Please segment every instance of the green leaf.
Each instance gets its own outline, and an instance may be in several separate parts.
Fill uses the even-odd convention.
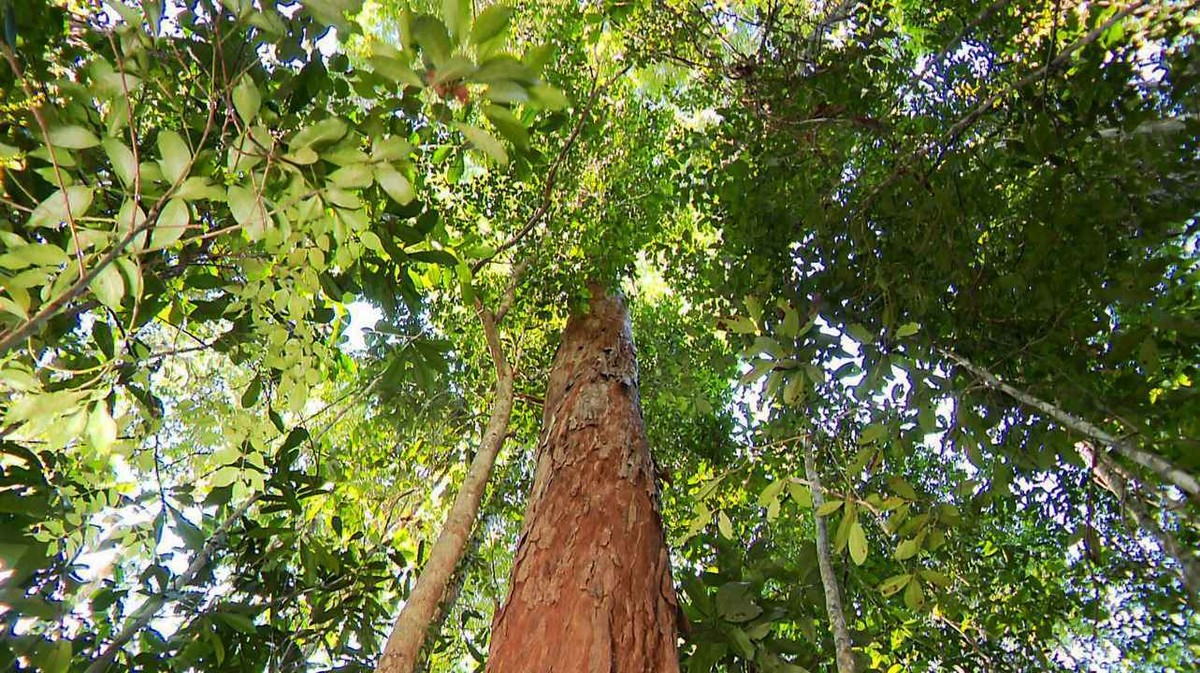
[[[233,89],[232,96],[235,109],[245,124],[254,120],[258,113],[261,105],[261,95],[252,78],[248,75],[244,75]]]
[[[73,646],[72,641],[65,639],[61,639],[51,645],[49,653],[45,656],[43,669],[44,673],[66,673],[69,669],[73,654]]]
[[[119,309],[125,293],[125,285],[121,275],[116,265],[110,263],[101,270],[90,282],[89,286],[101,303],[115,310]]]
[[[824,517],[833,513],[843,506],[843,501],[839,500],[832,501],[826,502],[816,509],[816,515],[818,516]]]
[[[811,508],[813,503],[811,491],[806,485],[793,481],[788,481],[788,490],[794,502],[799,506],[803,508]]]
[[[767,485],[760,494],[757,502],[759,506],[764,507],[769,506],[770,503],[778,500],[779,495],[787,482],[782,479],[777,479]]]
[[[913,501],[918,500],[919,496],[913,487],[903,478],[899,476],[893,476],[888,479],[889,488],[898,495],[908,500]]]
[[[236,466],[232,465],[228,465],[218,469],[213,475],[211,479],[211,484],[213,488],[219,488],[231,485],[237,480],[240,474],[240,469]]]
[[[188,172],[191,161],[191,152],[181,135],[173,130],[160,131],[158,138],[158,147],[161,158],[159,162],[163,176],[169,183],[174,184],[181,182]]]
[[[734,535],[731,521],[724,511],[718,511],[718,528],[721,535],[728,539],[733,539]]]
[[[876,442],[887,434],[887,428],[884,424],[875,423],[864,428],[858,440],[858,445],[863,445]]]
[[[376,161],[387,162],[394,162],[406,159],[409,157],[412,151],[412,145],[405,139],[399,136],[391,136],[389,137],[375,140],[374,147],[371,158]]]
[[[92,447],[101,453],[107,453],[116,440],[117,436],[117,425],[109,413],[107,405],[103,402],[95,405],[88,418],[87,427],[87,433]]]
[[[892,576],[880,583],[878,589],[885,597],[893,595],[908,584],[912,578],[912,575],[906,573]]]
[[[741,629],[737,627],[731,627],[729,631],[729,640],[736,650],[743,658],[750,659],[754,658],[755,649],[753,644],[746,633]]]
[[[503,145],[495,137],[479,128],[463,123],[455,123],[456,127],[465,135],[472,145],[484,152],[502,166],[508,166],[508,155]]]
[[[343,138],[349,130],[346,122],[339,118],[331,117],[304,128],[297,132],[288,145],[289,149],[293,152],[305,147],[314,147]]]
[[[895,559],[901,561],[906,560],[916,555],[920,548],[920,540],[917,538],[911,538],[902,541],[897,547],[894,554]]]
[[[230,210],[236,222],[244,228],[251,241],[255,241],[261,238],[267,229],[268,217],[265,211],[265,205],[260,203],[258,196],[252,190],[236,185],[228,187],[227,196]]]
[[[443,0],[443,14],[450,37],[455,44],[461,44],[467,36],[471,20],[471,0]]]
[[[897,338],[906,338],[917,334],[920,330],[919,324],[910,322],[903,325],[897,330],[896,335]]]
[[[923,607],[925,600],[920,580],[914,576],[911,581],[907,584],[904,595],[904,601],[906,606],[913,611],[918,611]]]
[[[0,256],[0,267],[17,270],[33,266],[57,266],[69,262],[69,258],[66,252],[57,246],[47,243],[34,243],[15,247],[8,252]]]
[[[388,195],[400,205],[408,205],[414,198],[414,190],[408,179],[401,173],[389,167],[382,167],[375,173],[375,179]]]
[[[178,241],[184,233],[190,221],[190,214],[187,202],[180,198],[175,198],[169,200],[160,212],[151,234],[149,249],[156,249],[164,248]]]
[[[85,215],[93,200],[94,192],[92,186],[74,185],[62,190],[56,191],[38,205],[30,215],[27,226],[31,228],[36,227],[54,227],[68,220],[68,207],[72,218],[79,218]]]
[[[852,524],[850,531],[848,544],[851,557],[856,565],[862,565],[868,554],[868,547],[865,532],[860,522],[856,521]]]
[[[755,603],[751,594],[751,585],[747,582],[728,582],[719,588],[715,596],[715,605],[719,616],[727,621],[737,623],[749,621],[762,614],[762,608]]]
[[[92,131],[80,126],[65,126],[51,129],[48,134],[51,145],[68,149],[86,149],[100,145],[100,140]]]
[[[106,138],[101,143],[112,164],[114,172],[125,186],[130,187],[134,184],[137,167],[132,151],[123,143],[113,138]]]
[[[501,4],[493,4],[488,7],[476,17],[471,33],[470,41],[474,44],[480,44],[487,41],[500,34],[508,27],[513,11],[511,7]]]
[[[451,42],[446,26],[441,21],[434,17],[425,15],[414,18],[411,24],[411,28],[414,40],[428,56],[435,66],[445,61],[450,56]]]

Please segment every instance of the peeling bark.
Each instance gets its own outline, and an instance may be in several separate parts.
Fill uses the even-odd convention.
[[[534,484],[514,562],[507,601],[495,617],[487,670],[491,673],[609,673],[678,672],[676,604],[653,472],[638,397],[636,360],[627,310],[622,300],[594,288],[590,310],[569,320],[549,378]]]

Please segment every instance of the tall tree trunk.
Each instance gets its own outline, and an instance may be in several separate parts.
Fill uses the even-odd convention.
[[[838,673],[854,673],[855,669],[853,650],[842,604],[838,585],[832,562],[828,531],[825,517],[814,514],[825,502],[819,471],[816,466],[815,453],[811,437],[803,439],[806,477],[811,486],[816,534],[816,546],[819,570],[824,592],[826,606],[835,645],[835,659]]]
[[[495,617],[487,670],[492,673],[677,673],[676,601],[658,504],[658,494],[641,415],[635,355],[627,309],[621,299],[593,286],[589,310],[569,320],[549,378],[535,478],[513,567],[507,601]]]

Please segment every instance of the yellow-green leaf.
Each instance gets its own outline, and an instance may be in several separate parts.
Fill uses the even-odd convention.
[[[833,500],[835,501],[826,502],[816,509],[816,516],[827,516],[838,510],[843,505],[843,501],[839,500]]]
[[[484,152],[502,166],[508,166],[508,155],[502,143],[492,135],[477,127],[462,123],[455,123],[456,126],[476,148]]]
[[[730,519],[724,511],[720,511],[718,514],[718,528],[721,535],[728,539],[734,539],[732,524]]]
[[[51,129],[48,134],[51,145],[68,149],[86,149],[100,145],[100,139],[91,131],[81,126],[66,126]]]
[[[401,205],[406,205],[414,199],[414,190],[408,179],[401,173],[389,167],[384,167],[376,172],[376,180],[389,196]]]
[[[183,235],[190,220],[190,214],[186,201],[176,198],[168,201],[161,211],[151,234],[150,247],[154,249],[166,247],[179,240]]]
[[[159,162],[163,177],[171,184],[179,182],[187,173],[190,167],[191,159],[190,149],[180,134],[172,130],[160,131],[158,138],[158,147],[161,158]]]
[[[102,269],[92,280],[89,285],[99,301],[110,308],[118,309],[124,296],[125,290],[124,282],[118,269],[114,264],[109,264]]]
[[[257,115],[261,105],[261,95],[251,77],[247,75],[242,77],[234,88],[232,94],[234,106],[238,114],[246,124],[251,122]]]
[[[891,596],[907,585],[911,581],[912,575],[906,573],[892,576],[880,583],[878,587],[879,591],[885,596]]]
[[[90,186],[74,185],[68,187],[64,190],[58,190],[38,205],[31,214],[27,223],[27,227],[52,227],[57,226],[68,219],[68,209],[72,218],[79,218],[86,213],[92,202],[94,194],[93,190]]]
[[[852,525],[849,534],[849,549],[851,557],[856,565],[862,565],[866,558],[868,553],[868,548],[864,530],[860,522],[856,521]]]

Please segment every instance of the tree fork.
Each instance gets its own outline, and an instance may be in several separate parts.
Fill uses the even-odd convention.
[[[593,286],[589,310],[569,319],[550,373],[536,458],[537,468],[510,579],[508,599],[494,617],[488,673],[678,673],[676,601],[638,393],[636,361],[628,312],[622,299]]]

